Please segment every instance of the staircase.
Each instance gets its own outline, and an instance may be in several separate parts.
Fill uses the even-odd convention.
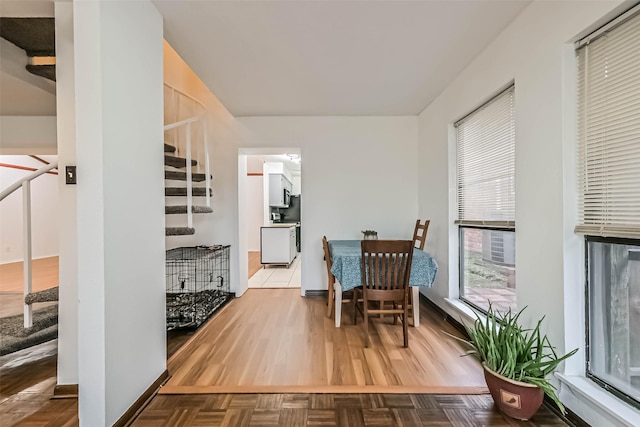
[[[212,192],[211,185],[212,176],[209,171],[209,160],[207,150],[207,138],[206,125],[203,112],[206,110],[203,104],[165,83],[165,121],[173,121],[165,127],[165,139],[172,142],[164,144],[165,188],[165,215],[179,215],[186,216],[186,226],[176,226],[166,227],[165,236],[178,236],[193,235],[196,231],[193,225],[193,215],[208,214],[213,212],[211,205]],[[192,152],[195,147],[198,155],[198,160],[193,159]],[[167,218],[167,223],[177,222]],[[191,117],[182,119],[186,115]]]
[[[187,159],[175,156],[177,149],[172,145],[164,143],[165,161],[165,197],[188,197],[188,188],[181,186],[177,186],[179,182],[187,182],[187,173],[177,169],[185,169],[187,164]],[[186,226],[188,227],[166,227],[165,232],[165,236],[170,236],[191,235],[195,234],[195,228]],[[186,205],[165,205],[165,215],[188,214],[188,206]],[[213,209],[209,206],[203,205],[191,205],[191,212],[194,214],[203,214],[212,213]],[[203,187],[192,187],[192,196],[197,197],[205,197],[207,188]],[[192,182],[196,182],[201,183],[206,181],[206,175],[202,173],[191,173]],[[197,161],[191,160],[191,168],[198,165]],[[209,195],[212,195],[210,188]]]
[[[29,59],[26,68],[28,72],[55,82],[56,78],[55,61],[55,22],[54,18],[28,18],[0,17],[0,37],[5,39],[24,50]]]

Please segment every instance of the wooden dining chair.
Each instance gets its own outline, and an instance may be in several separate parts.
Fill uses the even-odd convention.
[[[350,302],[355,306],[356,301],[353,297],[354,292],[352,291],[345,292],[342,294],[341,307],[335,307],[335,289],[336,277],[331,273],[332,263],[330,250],[326,236],[323,236],[322,243],[323,243],[324,257],[326,262],[328,278],[328,290],[327,313],[327,317],[331,317],[334,309],[337,310],[341,310],[344,303]]]
[[[422,224],[419,218],[416,222],[413,235],[413,243],[414,247],[423,251],[425,246],[428,228],[431,220],[426,220]],[[408,307],[411,317],[413,317],[413,296],[411,292],[409,292]]]
[[[334,303],[334,294],[335,276],[331,273],[332,263],[331,257],[327,239],[324,235],[322,241],[323,244],[324,256],[326,263],[328,278],[328,290],[327,313],[327,317],[331,317],[333,309]]]
[[[362,309],[364,320],[365,348],[369,346],[369,335],[368,331],[369,315],[374,314],[393,314],[395,325],[398,316],[401,320],[403,328],[404,348],[408,347],[408,311],[409,281],[413,250],[413,242],[409,240],[363,240],[361,244],[362,256]],[[375,303],[370,308],[370,302]]]
[[[426,220],[422,225],[419,218],[416,222],[414,230],[413,239],[414,247],[415,247],[421,250],[424,250],[427,234],[428,228],[431,220]]]

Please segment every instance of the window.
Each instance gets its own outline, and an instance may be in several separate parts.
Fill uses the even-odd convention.
[[[640,261],[640,244],[626,244],[619,240],[614,243],[607,239],[587,237],[589,314],[588,353],[588,375],[602,385],[640,402],[640,327]]]
[[[515,197],[514,164],[515,136],[514,85],[510,87],[456,123],[457,153],[457,196],[460,254],[460,299],[484,311],[488,309],[490,302],[496,311],[505,311],[516,308],[515,281]]]
[[[638,6],[577,43],[578,105],[578,154],[579,222],[575,232],[585,235],[586,246],[587,376],[611,392],[639,407],[640,399],[640,15]]]

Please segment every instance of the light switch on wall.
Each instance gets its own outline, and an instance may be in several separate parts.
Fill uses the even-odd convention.
[[[77,182],[76,166],[66,166],[65,170],[65,174],[66,184],[76,184]]]

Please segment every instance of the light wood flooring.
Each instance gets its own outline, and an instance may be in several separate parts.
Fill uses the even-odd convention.
[[[58,263],[58,256],[33,260],[32,265],[32,269],[33,291],[38,291],[50,288],[58,285],[59,276]],[[0,265],[0,292],[23,292],[23,262],[16,262]]]
[[[262,266],[260,262],[260,251],[249,251],[248,254],[248,278],[250,278],[258,271],[262,268]]]
[[[255,426],[290,426],[294,427],[315,426],[401,426],[405,427],[434,426],[562,426],[566,425],[544,406],[529,422],[519,422],[504,416],[496,410],[489,395],[399,394],[394,393],[364,394],[272,393],[271,394],[198,394],[156,395],[134,422],[135,427],[158,426],[174,427],[183,426],[232,427]],[[0,425],[28,427],[65,427],[78,426],[77,399],[49,400],[56,381],[56,360],[57,340],[36,347],[31,350],[0,357]],[[428,308],[423,306],[421,328],[426,327],[435,335],[441,328],[453,332],[449,326],[427,312]],[[188,358],[188,353],[201,351],[201,346],[197,345],[178,352],[169,364],[175,369],[178,357]],[[437,363],[443,371],[452,368],[459,360],[456,353],[449,361],[443,360]],[[216,324],[214,317],[202,330],[217,326],[220,335],[235,325]],[[324,299],[301,299],[323,310]],[[271,293],[277,290],[254,290],[258,297],[263,293]],[[298,360],[297,365],[312,364],[313,360]],[[428,354],[432,359],[440,356],[439,350]],[[206,366],[199,366],[200,372],[207,372]],[[315,307],[307,316],[315,317]],[[221,314],[227,312],[235,304],[231,304]],[[195,344],[199,337],[195,336],[190,344]],[[349,346],[347,353],[356,351]],[[399,346],[400,340],[398,335],[398,351],[403,351]],[[324,329],[324,322],[320,322],[320,329]],[[292,325],[288,322],[285,328],[290,329]],[[210,344],[217,345],[215,338]],[[276,292],[291,292],[283,289]]]
[[[4,264],[0,265],[0,317],[7,317],[22,314],[24,305],[23,286],[23,262],[16,262],[14,263]],[[50,288],[58,285],[59,279],[58,256],[33,260],[32,267],[32,288],[34,292]],[[33,307],[40,309],[49,305],[58,304],[55,302],[40,303]]]
[[[409,327],[409,349],[402,348],[402,329],[400,325],[392,325],[390,315],[385,319],[372,319],[370,328],[371,348],[364,348],[362,318],[353,326],[348,307],[343,308],[343,326],[335,329],[333,319],[326,317],[326,298],[302,298],[297,289],[249,289],[243,296],[234,300],[209,322],[180,350],[167,362],[171,379],[161,388],[160,393],[240,393],[244,392],[299,393],[486,393],[481,366],[473,358],[460,356],[464,351],[459,343],[442,333],[443,330],[453,334],[458,332],[425,306],[421,310],[421,324],[419,328]]]

